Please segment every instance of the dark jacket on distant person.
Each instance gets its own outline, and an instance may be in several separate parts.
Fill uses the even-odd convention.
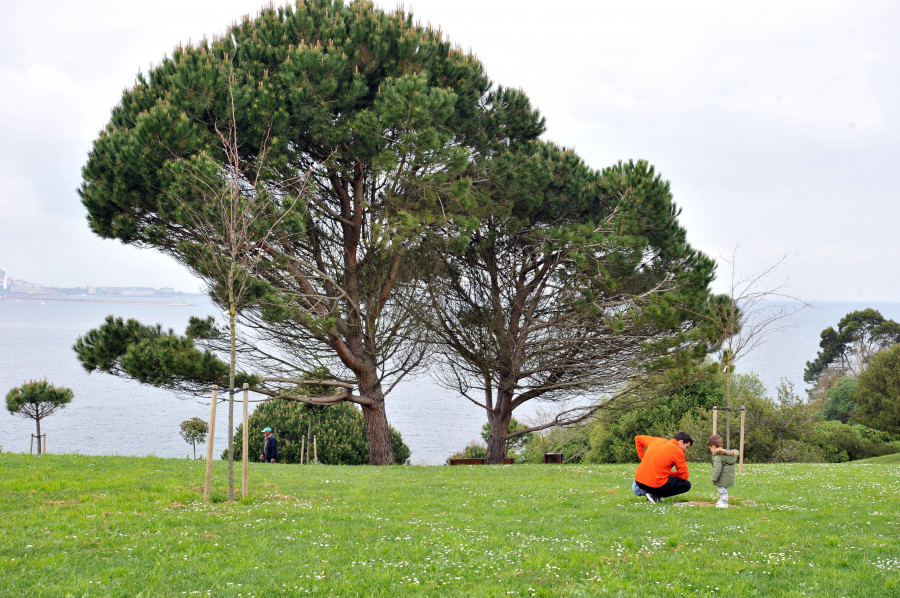
[[[265,462],[269,463],[273,461],[277,462],[279,457],[277,440],[273,432],[266,438],[263,453]]]

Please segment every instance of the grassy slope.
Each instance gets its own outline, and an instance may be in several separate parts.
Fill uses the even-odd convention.
[[[857,464],[881,464],[885,465],[890,464],[900,464],[900,453],[895,453],[893,454],[886,455],[879,457],[875,457],[867,459],[861,460],[854,462]]]
[[[135,458],[0,454],[0,595],[59,596],[174,596],[195,594],[218,596],[320,595],[325,596],[465,595],[484,596],[643,596],[713,595],[730,596],[897,596],[900,592],[900,466],[870,464],[749,466],[732,491],[734,508],[727,511],[683,504],[713,498],[708,465],[691,466],[695,488],[685,497],[653,506],[630,494],[632,466],[393,467],[389,468],[275,465],[252,465],[250,500],[203,505],[198,494],[204,467],[201,462]],[[225,477],[224,463],[216,463],[215,478],[220,486]]]

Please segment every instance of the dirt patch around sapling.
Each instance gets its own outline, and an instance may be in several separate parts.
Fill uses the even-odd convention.
[[[687,501],[683,502],[674,503],[678,506],[686,506],[709,507],[715,507],[716,503],[712,502],[702,501]],[[735,505],[728,505],[728,508],[735,508]]]

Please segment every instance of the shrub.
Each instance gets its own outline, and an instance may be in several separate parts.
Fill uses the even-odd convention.
[[[793,439],[787,439],[774,446],[767,461],[775,463],[809,463],[820,462],[823,460],[821,455],[814,446],[801,440]]]
[[[854,418],[858,423],[893,434],[900,434],[900,344],[895,344],[891,348],[881,351],[872,357],[866,369],[859,375],[859,386],[853,397],[859,407],[854,413]]]
[[[849,423],[853,412],[858,406],[853,397],[858,387],[858,383],[856,379],[846,376],[838,379],[831,388],[826,391],[826,399],[823,405],[822,412],[823,418],[827,420],[835,420],[845,423]]]
[[[634,436],[641,435],[667,437],[680,430],[680,422],[688,414],[699,416],[709,412],[712,406],[723,404],[724,380],[720,374],[703,378],[696,382],[684,385],[662,397],[647,397],[641,407],[628,410],[609,410],[602,413],[598,420],[591,424],[589,461],[599,463],[635,463],[639,460],[635,449]]]
[[[249,451],[251,460],[257,460],[263,449],[263,437],[260,431],[266,427],[271,427],[278,441],[279,459],[281,463],[301,463],[302,438],[308,434],[316,438],[317,455],[319,463],[353,465],[369,463],[369,456],[363,415],[357,407],[350,403],[340,403],[329,406],[321,406],[286,400],[271,400],[259,405],[249,417]],[[397,463],[408,463],[411,451],[403,442],[399,433],[391,426],[391,441]],[[234,440],[235,459],[241,459],[243,428],[241,424],[237,429]],[[309,453],[311,462],[314,454],[311,448]]]
[[[641,409],[607,415],[594,425],[591,435],[591,460],[595,462],[638,462],[633,437],[640,434],[666,437],[682,429],[695,439],[695,444],[685,453],[689,461],[705,462],[710,459],[704,443],[712,431],[712,405],[724,405],[722,377],[716,377],[687,386],[671,396],[654,402]],[[816,408],[805,403],[794,393],[792,385],[783,381],[778,390],[779,396],[777,401],[767,397],[764,385],[755,374],[739,374],[732,378],[732,406],[746,406],[744,460],[750,462],[807,462],[822,461],[824,457],[818,445],[812,442],[815,430]],[[739,413],[733,413],[732,418],[730,447],[735,449],[739,447],[740,420]],[[727,412],[719,412],[717,431],[725,437]],[[678,414],[679,420],[671,420]]]
[[[522,454],[522,461],[536,463],[543,463],[545,453],[559,453],[563,455],[563,461],[567,463],[581,463],[586,461],[591,448],[591,441],[590,436],[592,428],[588,425],[582,425],[566,428],[554,428],[534,437],[525,447]]]
[[[814,432],[816,421],[816,408],[803,402],[794,392],[791,383],[782,382],[778,389],[779,397],[777,402],[761,394],[743,397],[741,401],[746,407],[745,452],[745,461],[761,463],[765,462],[814,461],[821,461],[822,457],[810,440]],[[737,448],[737,443],[732,442],[732,448]]]
[[[791,384],[786,382],[779,384],[777,401],[767,397],[764,385],[755,374],[743,374],[733,377],[732,404],[746,406],[744,458],[746,462],[839,462],[900,452],[900,437],[860,425],[845,424],[838,421],[822,421],[817,419],[818,406],[803,402],[795,393]],[[704,443],[712,431],[712,405],[724,403],[720,393],[722,380],[706,380],[686,387],[666,398],[648,402],[645,406],[628,411],[609,411],[588,425],[568,430],[557,430],[532,440],[524,451],[524,459],[530,462],[541,462],[544,452],[562,452],[568,460],[575,461],[588,436],[586,460],[590,462],[611,463],[638,462],[633,437],[640,434],[667,437],[681,429],[695,438],[695,444],[685,453],[689,461],[704,462],[710,459]],[[739,414],[733,414],[731,448],[739,447]],[[719,413],[718,432],[724,436],[726,426],[724,416]],[[673,421],[673,417],[680,414],[680,419]]]
[[[449,465],[451,459],[485,458],[486,458],[487,448],[485,444],[477,441],[474,441],[467,445],[463,450],[452,455],[444,462]]]
[[[817,424],[810,441],[817,446],[825,461],[836,463],[885,455],[897,452],[898,447],[893,444],[891,436],[861,425],[844,424],[838,421],[824,421]]]
[[[449,464],[450,459],[473,458],[486,458],[487,449],[486,445],[490,432],[490,423],[485,423],[482,427],[481,436],[485,443],[475,441],[471,442],[462,450],[450,456],[445,463]],[[533,437],[535,433],[526,433],[515,437],[506,439],[507,458],[516,459],[520,458],[519,452]],[[521,423],[512,417],[507,429],[508,434],[527,429],[526,425]]]

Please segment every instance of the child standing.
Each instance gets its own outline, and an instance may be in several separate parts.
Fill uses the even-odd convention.
[[[707,445],[712,454],[712,474],[711,472],[712,483],[717,486],[719,498],[715,506],[718,508],[728,508],[728,488],[734,485],[735,477],[735,465],[738,459],[739,451],[723,449],[723,440],[720,435],[714,434],[709,438]]]

